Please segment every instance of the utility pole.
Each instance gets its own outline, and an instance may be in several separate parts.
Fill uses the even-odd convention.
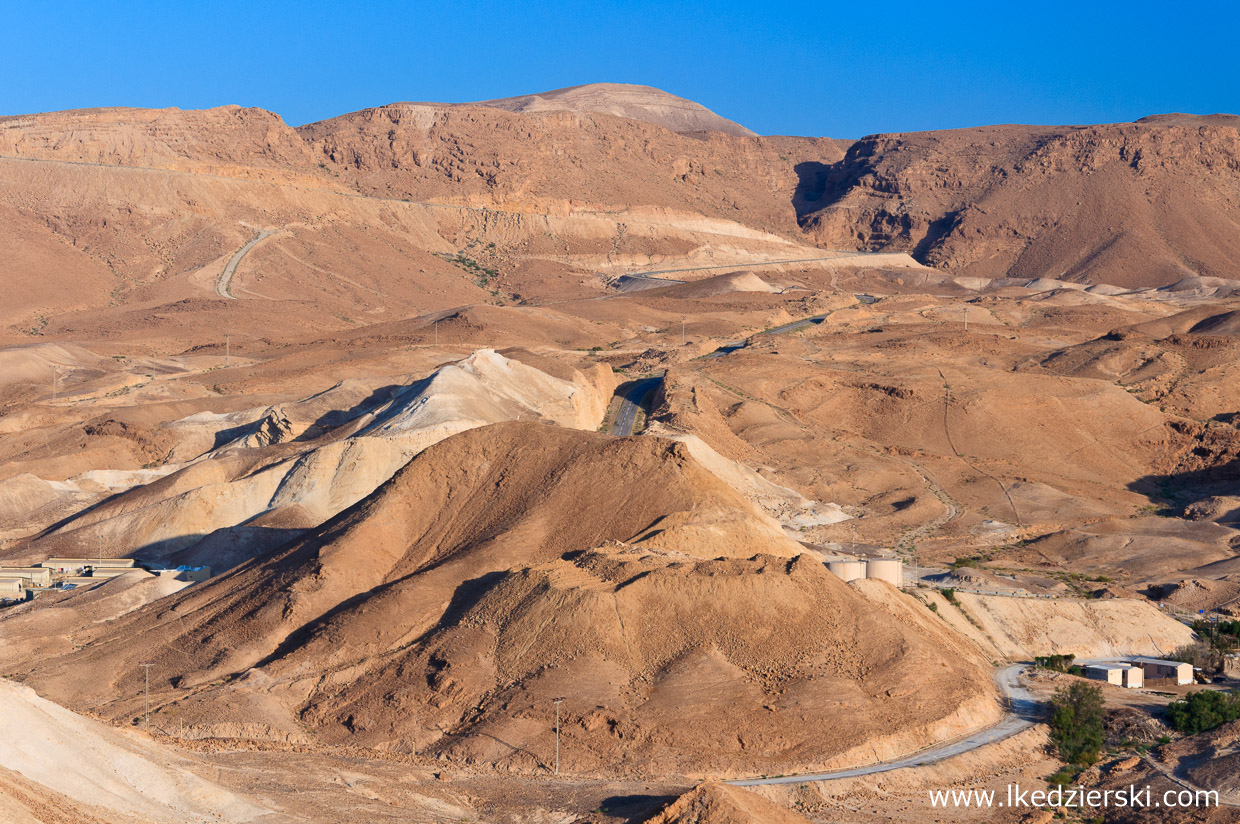
[[[963,311],[964,325],[964,332],[968,332],[967,317],[968,308],[969,307],[965,306]]]
[[[59,371],[58,367],[52,366],[53,375],[52,388],[52,403],[55,404],[57,397],[58,381]]]
[[[682,315],[682,346],[684,346],[686,342],[685,333],[685,319]]]
[[[230,366],[230,336],[226,334],[226,355],[225,366],[226,368]]]
[[[99,566],[101,566],[102,558],[102,537],[101,533],[97,535],[97,542],[98,560]]]
[[[438,323],[438,319],[436,319],[433,324],[434,328],[434,343],[437,347],[438,341],[437,329]]]
[[[556,708],[556,720],[555,724],[556,742],[555,767],[555,775],[559,776],[560,768],[560,708],[565,698],[555,698],[554,701]]]
[[[152,663],[144,663],[140,665],[145,666],[145,691],[146,701],[145,724],[149,730],[150,699],[149,692],[149,673]]]

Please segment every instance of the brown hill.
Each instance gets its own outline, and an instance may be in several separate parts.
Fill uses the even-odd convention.
[[[755,507],[696,463],[683,445],[653,438],[621,439],[536,424],[510,423],[472,430],[428,448],[375,493],[303,538],[221,576],[77,635],[80,650],[55,659],[22,660],[21,643],[10,644],[3,666],[23,670],[39,689],[121,719],[136,711],[143,663],[155,661],[151,693],[168,714],[217,735],[359,744],[532,770],[545,768],[553,748],[550,699],[565,695],[565,765],[572,771],[749,773],[885,757],[992,720],[997,714],[988,677],[968,648],[932,613],[889,587],[850,588],[824,569]]]
[[[520,113],[480,106],[441,106],[436,104],[396,103],[301,126],[298,131],[312,147],[318,159],[341,180],[365,193],[390,197],[515,206],[552,202],[618,207],[648,205],[740,221],[751,227],[799,235],[791,200],[800,182],[796,169],[799,163],[820,164],[838,162],[844,154],[837,142],[829,139],[736,136],[715,131],[693,136],[678,134],[647,122],[605,113],[532,109]]]
[[[797,184],[796,162],[834,163],[844,154],[832,140],[740,137],[713,132],[687,137],[641,121],[604,114],[557,111],[520,114],[487,107],[439,107],[405,104],[360,112],[293,130],[268,111],[230,107],[200,111],[100,109],[0,118],[0,239],[9,251],[0,267],[8,298],[0,307],[0,337],[134,340],[176,352],[231,331],[235,345],[295,340],[463,305],[599,296],[607,288],[599,273],[688,260],[693,265],[814,257],[816,250],[801,246],[792,201]]]
[[[648,824],[805,824],[808,819],[756,794],[739,788],[713,782],[707,782],[680,797],[654,817],[648,820]]]
[[[754,137],[755,133],[741,125],[721,117],[700,104],[649,86],[613,83],[594,83],[516,97],[483,101],[467,105],[484,106],[522,113],[557,111],[592,112],[643,121],[680,133],[713,131],[737,136]]]
[[[869,136],[853,144],[843,162],[823,171],[802,207],[804,226],[822,245],[911,252],[924,263],[969,276],[1047,277],[1130,286],[1166,285],[1188,276],[1237,277],[1240,244],[1240,118],[1228,115],[1201,117],[1172,114],[1125,124],[1053,127],[1005,125],[963,130]]]

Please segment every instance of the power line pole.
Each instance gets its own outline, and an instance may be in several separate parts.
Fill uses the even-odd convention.
[[[149,730],[150,699],[149,692],[149,673],[152,663],[144,663],[140,665],[145,666],[145,690],[146,702],[145,725]]]
[[[555,775],[559,776],[560,768],[560,708],[565,698],[558,698],[554,700],[556,708],[556,720],[555,724],[556,742],[555,767]]]
[[[230,336],[226,334],[226,359],[225,364],[226,368],[230,366]]]
[[[55,404],[57,397],[58,381],[59,371],[58,367],[54,366],[52,368],[53,373],[52,388],[52,403]]]
[[[965,306],[963,311],[964,325],[964,332],[968,332],[967,317],[968,308],[969,307]]]
[[[438,323],[438,319],[436,319],[433,324],[434,328],[434,343],[437,347],[438,341],[438,336],[437,331]]]
[[[682,346],[684,346],[686,342],[685,333],[685,319],[686,318],[682,317]]]
[[[102,559],[102,537],[101,533],[97,535],[97,540],[98,562],[101,567]]]

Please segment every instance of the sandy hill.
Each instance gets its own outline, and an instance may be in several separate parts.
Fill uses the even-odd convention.
[[[373,494],[302,538],[225,574],[75,637],[82,650],[54,660],[28,660],[31,682],[60,700],[80,701],[116,718],[133,713],[141,662],[157,660],[159,703],[223,736],[316,740],[422,752],[527,770],[542,769],[548,756],[550,697],[568,694],[567,765],[575,771],[721,770],[733,774],[881,757],[994,718],[989,679],[973,655],[932,612],[884,585],[859,591],[840,582],[784,535],[772,519],[695,462],[684,445],[653,438],[618,439],[534,423],[507,423],[464,432],[428,448]],[[857,715],[845,729],[832,721],[844,707]],[[729,713],[717,712],[724,694]]]
[[[808,819],[750,791],[714,782],[708,782],[683,795],[658,814],[648,820],[648,824],[804,824]]]
[[[583,370],[518,351],[510,358],[491,350],[481,350],[462,360],[444,365],[425,378],[391,388],[391,398],[333,421],[336,425],[316,440],[293,440],[291,416],[303,420],[322,407],[316,397],[276,410],[252,410],[233,416],[198,415],[178,422],[177,430],[189,429],[191,424],[214,434],[216,444],[167,474],[111,497],[39,536],[28,548],[35,556],[57,556],[106,542],[109,554],[206,564],[220,570],[255,552],[292,538],[299,530],[316,526],[371,493],[421,450],[458,432],[492,423],[523,418],[593,431],[602,419],[615,381],[606,365]],[[25,476],[0,483],[0,507],[47,506],[63,497],[74,500],[81,483],[54,486]],[[543,366],[526,365],[520,357]]]
[[[477,102],[469,105],[484,106],[522,113],[554,111],[570,111],[600,113],[642,121],[663,127],[675,132],[701,132],[712,131],[738,136],[755,136],[754,132],[734,122],[721,117],[700,104],[649,86],[612,83],[594,83],[534,94]]]
[[[912,252],[920,261],[964,275],[1049,277],[1132,286],[1162,286],[1192,275],[1234,279],[1240,250],[1240,128],[1240,117],[1173,115],[1124,124],[1053,127],[1005,125],[963,130],[869,136],[856,143],[842,162],[824,171],[801,207],[805,226],[823,245]]]

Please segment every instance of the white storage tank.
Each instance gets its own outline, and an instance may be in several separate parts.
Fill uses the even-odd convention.
[[[861,579],[865,577],[865,566],[863,562],[851,560],[832,560],[827,563],[828,570],[845,582]]]
[[[879,579],[898,587],[903,586],[902,577],[902,562],[898,559],[887,559],[870,559],[865,562],[865,577],[869,579]]]

